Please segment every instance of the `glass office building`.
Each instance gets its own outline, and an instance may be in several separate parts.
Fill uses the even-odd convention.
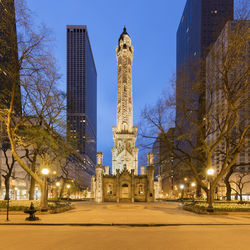
[[[176,111],[176,139],[181,133],[185,133],[190,136],[191,140],[197,142],[197,132],[190,122],[184,117],[183,110],[183,104],[186,102],[185,106],[193,110],[198,110],[198,112],[193,112],[191,115],[192,119],[200,120],[205,107],[205,102],[204,98],[205,94],[205,78],[206,72],[205,59],[212,45],[216,40],[227,21],[233,19],[233,11],[234,0],[187,0],[180,22],[177,33],[177,51],[176,80],[176,102],[177,106]],[[192,82],[199,83],[199,91],[193,91],[191,84]],[[180,141],[180,147],[184,146]]]
[[[16,28],[15,9],[14,0],[2,0],[0,6],[0,107],[4,107],[9,106],[13,81],[19,82],[19,75],[17,71],[18,66],[18,50],[17,41]],[[16,97],[14,105],[14,108],[17,113],[21,113],[21,93],[19,83],[17,86]]]
[[[96,163],[97,127],[97,74],[93,56],[86,25],[68,25],[67,28],[67,117],[68,131],[70,135],[77,143],[77,151],[83,156],[86,161],[86,164],[94,167]]]

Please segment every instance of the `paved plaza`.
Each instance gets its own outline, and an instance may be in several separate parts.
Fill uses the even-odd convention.
[[[150,203],[135,203],[131,204],[121,203],[105,203],[99,204],[92,202],[76,202],[74,205],[75,209],[63,213],[53,214],[40,214],[38,215],[41,220],[37,222],[25,222],[25,217],[28,217],[23,213],[10,213],[10,222],[5,221],[6,217],[4,214],[0,215],[0,224],[25,223],[38,224],[99,224],[103,225],[108,224],[108,225],[115,224],[157,225],[194,224],[202,225],[207,224],[218,224],[222,225],[227,224],[235,225],[242,224],[242,225],[246,224],[250,225],[250,213],[231,213],[223,215],[201,215],[186,211],[181,209],[181,203],[162,202]]]
[[[0,226],[0,249],[9,250],[84,250],[162,250],[219,250],[223,249],[228,250],[249,250],[249,244],[250,226],[182,226],[138,228],[139,227],[92,227],[68,226]]]
[[[198,215],[181,209],[180,203],[143,203],[125,204],[107,203],[99,204],[87,202],[78,202],[74,203],[75,209],[63,213],[38,215],[41,220],[37,222],[25,222],[26,214],[10,214],[10,221],[6,223],[4,214],[0,214],[0,249],[16,250],[29,249],[54,249],[98,249],[110,249],[142,249],[146,250],[157,249],[193,249],[250,249],[249,245],[250,225],[250,213],[231,213],[223,215]]]

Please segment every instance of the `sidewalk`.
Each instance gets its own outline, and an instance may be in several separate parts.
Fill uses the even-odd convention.
[[[36,225],[59,225],[100,226],[109,226],[113,225],[122,226],[166,226],[189,225],[250,225],[250,213],[234,213],[226,215],[201,215],[182,210],[179,206],[179,203],[139,203],[129,204],[105,203],[99,204],[88,202],[78,202],[74,204],[75,209],[63,213],[55,214],[41,214],[37,215],[40,219],[39,221],[31,222],[25,221],[27,214],[14,214],[10,213],[9,217],[10,221],[6,222],[6,215],[0,215],[0,225],[27,225],[31,224]]]

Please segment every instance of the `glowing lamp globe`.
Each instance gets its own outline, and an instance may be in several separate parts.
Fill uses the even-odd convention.
[[[214,169],[211,168],[207,170],[207,175],[211,176],[214,175],[214,171],[215,173]]]
[[[43,175],[48,175],[49,173],[49,169],[45,168],[43,168],[41,172]]]

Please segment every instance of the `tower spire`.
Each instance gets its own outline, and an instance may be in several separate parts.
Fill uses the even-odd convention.
[[[128,170],[134,169],[137,174],[138,163],[137,156],[139,150],[135,147],[135,143],[137,136],[137,127],[133,127],[133,111],[132,88],[132,71],[133,51],[133,47],[131,44],[131,39],[127,32],[125,25],[123,31],[120,36],[118,42],[118,46],[116,47],[117,65],[118,69],[117,90],[117,126],[113,127],[113,137],[115,145],[112,151],[112,164],[113,174],[115,174],[117,169],[121,170],[126,166]]]

